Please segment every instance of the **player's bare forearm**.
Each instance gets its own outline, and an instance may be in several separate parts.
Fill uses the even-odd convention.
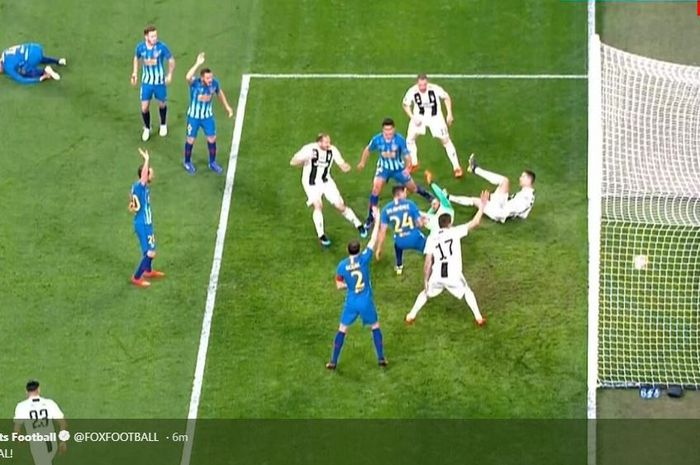
[[[467,225],[468,229],[471,230],[478,227],[482,219],[485,207],[489,200],[489,191],[482,191],[480,198],[479,208],[475,215],[472,219]]]
[[[219,98],[222,104],[226,110],[229,118],[233,116],[233,110],[229,104],[223,90],[219,90]]]
[[[408,116],[409,120],[413,118],[411,107],[410,105],[403,105],[403,109],[406,115]]]
[[[172,76],[176,67],[176,62],[174,58],[170,58],[168,61],[168,72],[166,78],[166,83],[170,83],[172,79]]]
[[[453,115],[453,111],[451,98],[447,95],[444,100],[445,105],[447,113],[446,120],[447,124],[450,125],[452,124],[454,120]]]
[[[137,82],[138,72],[139,61],[137,57],[134,57],[133,60],[131,79],[131,81],[132,85],[136,85]]]
[[[357,167],[359,169],[357,170],[362,170],[365,166],[370,154],[369,147],[365,147],[361,155],[361,158],[359,163]]]
[[[335,281],[337,290],[342,290],[347,289],[347,285],[344,281],[340,281],[336,279]]]
[[[339,165],[340,168],[343,173],[347,173],[351,171],[351,166],[347,163],[343,163]]]
[[[145,186],[148,182],[150,165],[150,156],[147,150],[139,148],[139,152],[144,160],[144,162],[142,166],[140,178],[140,183]]]
[[[386,235],[387,225],[383,224],[382,224],[379,230],[376,247],[374,250],[375,250],[375,256],[378,261],[380,259],[383,245]]]
[[[374,250],[378,238],[379,232],[380,222],[378,216],[378,209],[374,206],[372,210],[375,220],[372,232],[367,247]]]

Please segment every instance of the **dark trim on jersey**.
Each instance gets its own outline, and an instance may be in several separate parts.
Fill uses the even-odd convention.
[[[431,105],[431,116],[436,116],[438,113],[438,107],[439,103],[434,91],[432,90],[428,90],[428,98]],[[425,115],[425,109],[422,105],[422,99],[419,91],[414,94],[414,103],[418,106],[420,115]]]
[[[312,151],[313,155],[311,161],[311,169],[309,175],[309,185],[316,185],[316,180],[318,169],[318,162],[320,155],[319,150],[313,147]],[[326,149],[326,163],[327,163],[321,176],[321,179],[324,183],[328,181],[328,178],[332,162],[333,157],[333,153],[332,149]]]

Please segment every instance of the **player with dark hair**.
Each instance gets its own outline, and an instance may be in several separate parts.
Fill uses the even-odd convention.
[[[156,255],[156,241],[153,228],[152,214],[150,202],[150,190],[149,186],[153,179],[154,173],[150,165],[150,156],[147,150],[139,148],[139,152],[145,161],[137,170],[139,178],[132,186],[130,194],[129,211],[134,213],[134,230],[139,240],[142,256],[138,266],[130,282],[139,287],[148,287],[152,284],[144,278],[161,278],[165,276],[164,272],[152,270],[152,262]]]
[[[50,57],[44,55],[43,46],[37,43],[26,43],[24,44],[16,45],[4,50],[0,55],[0,74],[6,74],[15,81],[21,84],[32,84],[42,82],[49,79],[60,80],[60,76],[50,65],[57,65],[66,66],[66,59]],[[43,69],[38,66],[41,64],[47,64]]]
[[[369,203],[369,210],[365,226],[368,230],[374,221],[373,210],[378,205],[379,197],[385,183],[391,179],[395,180],[398,184],[406,186],[411,193],[417,193],[429,201],[433,198],[428,192],[413,181],[407,167],[412,165],[410,152],[407,147],[405,138],[400,134],[396,133],[394,120],[390,118],[385,118],[382,123],[382,131],[374,136],[363,150],[360,161],[357,167],[359,171],[365,168],[370,152],[378,152],[379,156]]]
[[[510,183],[507,177],[484,169],[478,166],[474,154],[469,157],[468,171],[477,175],[497,186],[495,190],[490,196],[489,202],[483,213],[494,221],[504,223],[507,219],[516,217],[526,219],[531,211],[535,201],[534,185],[536,177],[535,173],[530,170],[523,171],[519,178],[520,191],[513,195],[509,196]],[[466,206],[479,206],[479,198],[473,197],[450,195],[449,200],[454,203]]]
[[[159,103],[160,125],[159,134],[162,138],[167,135],[167,85],[171,83],[174,70],[176,65],[175,60],[166,44],[158,40],[157,27],[150,25],[144,29],[144,40],[136,46],[133,62],[133,68],[130,81],[133,86],[137,85],[139,60],[143,63],[142,69],[140,95],[141,113],[144,125],[141,139],[146,142],[150,137],[151,126],[150,109],[150,102],[154,96]],[[167,60],[168,68],[166,73],[164,65]]]
[[[384,368],[387,364],[383,349],[383,338],[373,297],[373,293],[371,284],[370,269],[374,247],[378,237],[379,222],[375,222],[368,244],[364,251],[360,252],[361,247],[359,241],[353,240],[348,245],[349,256],[339,263],[336,270],[336,289],[347,291],[344,307],[341,315],[338,330],[335,337],[331,360],[326,364],[326,368],[332,370],[336,368],[342,347],[349,327],[360,317],[363,324],[371,326],[372,334],[379,366]]]
[[[67,424],[63,413],[55,401],[41,396],[40,382],[36,380],[31,380],[26,383],[26,390],[27,398],[16,405],[14,416],[14,432],[19,434],[23,426],[28,435],[36,434],[46,437],[56,432],[53,423],[54,419],[59,425],[60,431],[67,430]],[[30,451],[36,465],[50,465],[57,451],[65,452],[66,448],[65,438],[60,438],[60,443],[54,440],[30,441]]]
[[[192,175],[197,171],[191,159],[194,143],[200,128],[204,131],[207,140],[209,156],[209,168],[217,174],[221,174],[223,170],[216,162],[216,127],[212,105],[212,100],[215,94],[224,106],[229,118],[233,117],[233,110],[230,106],[223,91],[220,86],[219,82],[213,75],[211,69],[205,68],[200,71],[199,78],[195,77],[196,72],[205,63],[205,53],[198,53],[195,64],[188,70],[186,77],[190,90],[190,101],[187,113],[187,133],[183,165],[186,171]]]
[[[380,230],[375,253],[376,259],[380,258],[383,244],[389,224],[391,223],[392,228],[396,261],[395,271],[397,275],[402,274],[403,266],[403,250],[416,250],[420,252],[424,250],[426,239],[420,229],[424,224],[426,219],[421,214],[415,203],[410,200],[406,199],[406,186],[394,186],[392,190],[393,198],[382,210],[380,216]]]

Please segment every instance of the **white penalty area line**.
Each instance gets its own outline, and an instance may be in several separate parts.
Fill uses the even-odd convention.
[[[263,79],[415,79],[417,74],[373,74],[319,73],[284,73],[280,74],[260,73],[253,73],[248,75],[250,78]],[[583,80],[587,79],[587,74],[427,74],[432,79],[445,79],[500,80]]]
[[[180,465],[189,465],[191,457],[205,368],[214,309],[226,234],[232,194],[245,113],[247,99],[250,83],[250,76],[243,74],[236,113],[236,117],[229,156],[224,193],[223,194],[219,221],[211,270],[196,362],[187,422],[186,435],[187,439],[184,444]]]

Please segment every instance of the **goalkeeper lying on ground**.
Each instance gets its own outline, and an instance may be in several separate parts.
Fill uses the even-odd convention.
[[[431,233],[439,230],[438,219],[442,214],[448,214],[454,222],[454,210],[450,202],[447,192],[441,188],[438,184],[433,181],[433,176],[430,171],[426,170],[425,175],[426,182],[432,189],[436,197],[432,200],[431,207],[426,213],[428,220],[426,225]]]

